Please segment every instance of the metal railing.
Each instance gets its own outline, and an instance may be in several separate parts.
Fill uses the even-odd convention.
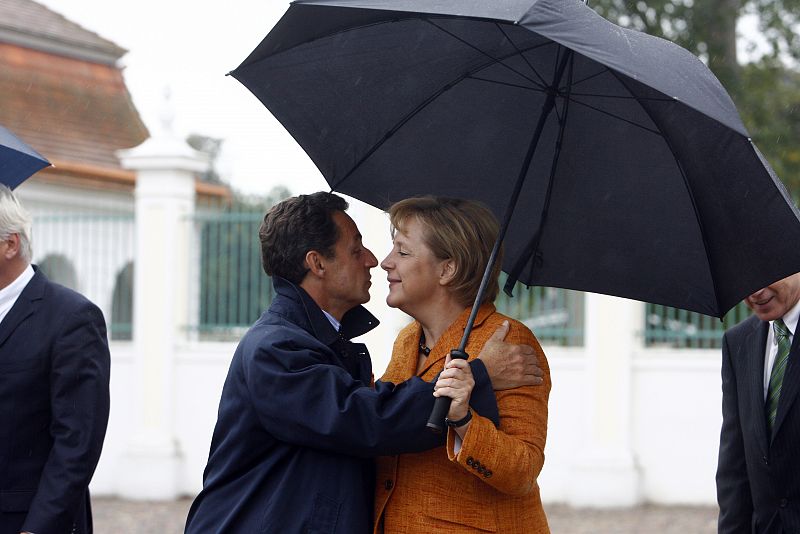
[[[44,214],[34,215],[32,243],[34,252],[33,261],[50,280],[78,291],[100,307],[104,314],[111,339],[120,340],[132,339],[132,328],[133,262],[135,246],[135,221],[132,213],[111,214],[97,213],[66,213],[48,215]]]
[[[498,311],[522,322],[532,330],[541,343],[562,346],[583,346],[584,306],[584,296],[582,292],[556,288],[542,287],[527,287],[518,283],[511,298],[501,291],[495,302]],[[501,273],[500,285],[502,289],[506,279],[506,273]]]
[[[697,348],[717,349],[721,347],[722,336],[727,329],[749,316],[750,312],[746,305],[742,302],[727,313],[721,322],[718,318],[654,304],[646,304],[645,335],[644,333],[646,347]]]
[[[190,321],[189,330],[195,332],[199,340],[237,340],[269,305],[273,295],[271,282],[261,268],[258,229],[264,215],[263,208],[258,211],[233,211],[196,213],[192,220],[197,246],[193,248],[198,252],[194,259],[196,287],[194,294],[193,314],[197,321]]]
[[[199,340],[237,340],[272,301],[272,284],[261,268],[258,229],[263,217],[264,207],[250,210],[232,211],[207,210],[198,212],[191,218],[193,247],[191,291],[187,329]],[[135,223],[133,214],[66,213],[54,215],[34,215],[34,261],[50,279],[81,292],[103,310],[112,340],[132,339],[133,279],[135,243]],[[514,299],[502,294],[495,300],[498,310],[521,321],[531,328],[542,343],[563,346],[581,346],[584,342],[584,294],[578,291],[517,285]],[[644,329],[645,346],[679,348],[719,348],[725,330],[748,316],[749,311],[743,303],[729,312],[723,320],[653,304],[647,304]],[[504,273],[501,277],[501,287],[505,280]]]

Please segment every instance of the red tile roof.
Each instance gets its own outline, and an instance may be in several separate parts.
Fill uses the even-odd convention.
[[[0,122],[56,165],[37,173],[33,180],[68,183],[78,187],[133,190],[136,174],[121,168],[115,150],[137,146],[147,139],[148,132],[133,104],[117,62],[126,50],[54,12],[32,0],[0,0]],[[197,192],[200,196],[229,198],[231,194],[227,187],[197,181]]]
[[[112,64],[126,53],[125,49],[89,30],[65,18],[61,15],[32,0],[0,0],[0,41],[9,42],[48,51],[57,49],[60,53]]]
[[[119,170],[120,166],[114,151],[138,145],[147,138],[147,131],[132,102],[116,62],[127,51],[32,0],[0,0],[0,123],[13,131],[48,159]]]
[[[78,60],[0,42],[0,122],[47,158],[118,168],[119,163],[113,151],[138,145],[147,138],[147,131],[132,103],[120,70],[112,66]]]

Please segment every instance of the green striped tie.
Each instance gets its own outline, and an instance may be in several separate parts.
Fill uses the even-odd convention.
[[[787,362],[791,346],[790,337],[791,334],[782,319],[778,319],[773,322],[773,327],[778,346],[778,350],[773,365],[768,387],[768,391],[766,403],[766,413],[768,429],[771,435],[776,417],[781,390]]]

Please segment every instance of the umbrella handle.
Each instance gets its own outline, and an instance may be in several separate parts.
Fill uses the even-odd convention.
[[[450,397],[437,397],[435,400],[434,405],[426,425],[431,430],[436,433],[442,433],[445,427],[445,419],[450,407],[452,400]],[[452,349],[449,356],[453,359],[468,359],[468,355],[465,351],[457,349]]]

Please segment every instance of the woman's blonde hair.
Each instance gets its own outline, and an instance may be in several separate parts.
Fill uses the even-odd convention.
[[[472,305],[476,296],[499,229],[498,221],[489,209],[481,203],[464,199],[430,196],[407,198],[392,205],[388,211],[392,227],[392,237],[396,231],[403,231],[403,225],[409,218],[413,217],[420,222],[423,228],[423,237],[426,245],[439,260],[453,259],[456,267],[456,273],[449,287],[458,301],[465,306]],[[493,302],[499,292],[499,284],[498,279],[502,261],[502,247],[493,268],[487,288],[481,303]]]

